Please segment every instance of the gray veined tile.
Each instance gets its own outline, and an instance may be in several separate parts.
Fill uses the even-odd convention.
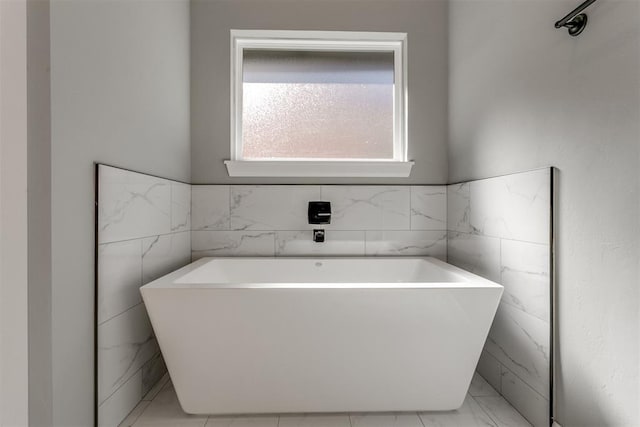
[[[338,231],[330,230],[326,231],[325,242],[314,242],[312,229],[302,231],[277,231],[275,235],[276,237],[276,256],[313,256],[317,255],[328,256],[364,256],[365,252],[365,231]]]
[[[550,246],[546,245],[508,240],[501,240],[501,283],[504,287],[504,292],[502,298],[503,302],[509,304],[546,322],[550,322]]]
[[[484,235],[545,244],[549,244],[550,230],[550,205],[551,201],[550,178],[550,169],[543,169],[534,171],[475,181],[470,183],[471,210],[470,223],[475,232]]]
[[[322,198],[332,203],[332,222],[325,228],[336,230],[410,230],[410,188],[406,186],[364,186],[328,185],[322,187]]]
[[[206,424],[206,427],[278,427],[278,416],[245,416],[223,417],[211,416]]]
[[[111,167],[100,165],[99,169],[98,232],[98,243],[105,243],[169,233],[171,229],[171,188],[170,181],[163,179]]]
[[[502,366],[498,360],[484,349],[482,350],[477,367],[477,373],[490,384],[489,385],[499,392],[501,391],[501,380]]]
[[[365,413],[363,414],[351,414],[350,417],[352,427],[424,427],[419,417],[416,413],[400,413],[396,414],[378,413]]]
[[[194,261],[200,258],[210,256],[275,256],[275,232],[269,231],[192,231],[192,258]]]
[[[132,376],[116,391],[107,399],[98,406],[98,427],[117,427],[137,405],[139,403],[141,395],[141,374],[139,370],[135,375]]]
[[[192,185],[192,230],[230,230],[230,187],[227,185]]]
[[[380,256],[430,256],[445,260],[447,251],[447,231],[417,231],[366,231],[366,254]]]
[[[501,397],[480,397],[474,398],[485,412],[491,417],[497,427],[529,427],[531,426],[521,414],[520,414]]]
[[[127,241],[99,245],[98,252],[98,325],[140,303],[141,299],[139,289],[142,284],[142,265],[141,240],[131,240]]]
[[[142,391],[143,399],[151,400],[153,397],[149,393],[166,379],[167,369],[161,353],[157,353],[154,357],[143,365],[142,370]]]
[[[152,237],[143,239],[142,248],[142,265],[143,283],[145,284],[173,271],[191,262],[191,232],[181,232],[177,233]]]
[[[350,420],[348,415],[318,414],[305,414],[301,415],[284,415],[280,416],[279,427],[351,427]]]
[[[447,226],[448,230],[468,233],[472,231],[470,223],[470,183],[465,183],[447,185]]]
[[[256,185],[250,186],[239,185],[231,187],[230,226],[232,230],[301,230],[311,228],[307,217],[308,201],[320,200],[320,187],[303,185]]]
[[[483,377],[476,372],[474,375],[469,388],[469,393],[472,397],[487,396],[498,396],[499,394]]]
[[[464,233],[449,231],[448,233],[447,256],[448,262],[454,265],[496,282],[500,282],[500,240],[496,238]]]
[[[191,186],[187,184],[171,181],[171,232],[190,231],[191,227]]]
[[[158,427],[163,426],[170,427],[204,427],[207,420],[206,416],[186,414],[182,409],[177,398],[175,391],[171,382],[168,382],[156,397],[137,420],[133,427]]]
[[[143,304],[139,304],[131,309],[109,320],[98,327],[98,401],[101,403],[117,390],[134,375],[141,375],[142,366],[160,352]],[[141,382],[137,393],[141,396],[142,388]]]
[[[549,367],[550,359],[549,354],[550,332],[549,324],[518,309],[506,304],[501,304],[498,309],[486,343],[484,348],[495,357],[503,365],[543,396],[548,399],[549,395]]]
[[[139,417],[144,411],[150,403],[150,401],[141,400],[135,407],[119,425],[118,427],[131,427]]]
[[[142,397],[144,398],[141,399],[150,401],[153,400],[170,380],[170,378],[168,372],[163,375],[163,377]]]
[[[411,230],[446,230],[447,222],[447,195],[446,186],[410,186],[411,198]]]
[[[505,399],[535,427],[548,427],[550,410],[549,401],[543,397],[512,373],[509,370],[505,369],[502,375],[502,392]]]
[[[496,425],[492,419],[488,416],[471,396],[467,395],[462,406],[457,410],[453,411],[433,412],[421,412],[419,415],[425,427],[495,427]]]

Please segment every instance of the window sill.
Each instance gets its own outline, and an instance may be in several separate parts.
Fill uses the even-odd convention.
[[[414,161],[403,162],[393,161],[274,161],[236,161],[226,160],[225,164],[230,177],[399,177],[409,177]]]

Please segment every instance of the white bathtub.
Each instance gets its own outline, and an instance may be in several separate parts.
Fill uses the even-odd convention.
[[[201,414],[450,410],[461,407],[503,290],[502,286],[432,258],[395,258],[204,258],[142,287],[141,292],[182,408],[186,413]]]

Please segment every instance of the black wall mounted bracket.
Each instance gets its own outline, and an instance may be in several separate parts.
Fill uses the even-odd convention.
[[[555,23],[555,28],[567,28],[569,35],[574,36],[578,36],[583,31],[586,26],[588,21],[588,17],[586,14],[581,12],[597,0],[586,0],[576,8],[560,20]]]

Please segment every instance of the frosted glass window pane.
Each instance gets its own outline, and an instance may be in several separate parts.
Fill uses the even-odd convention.
[[[394,77],[392,52],[314,52],[245,50],[243,67],[242,156],[246,159],[393,159],[393,129]]]

